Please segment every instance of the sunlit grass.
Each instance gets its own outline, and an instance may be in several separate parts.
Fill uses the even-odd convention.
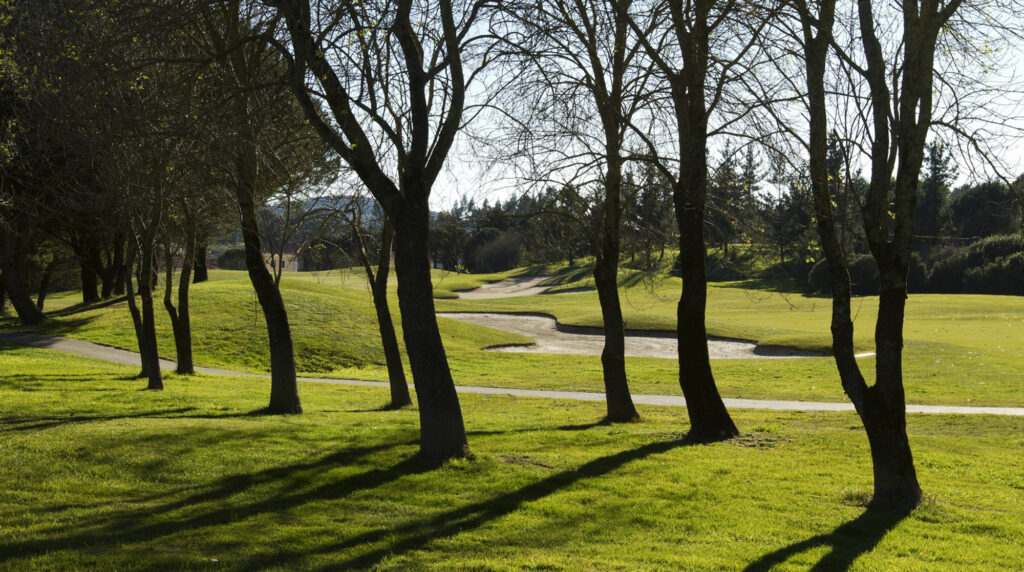
[[[1015,417],[909,416],[909,432],[926,499],[911,515],[866,511],[862,505],[872,486],[866,439],[853,413],[733,412],[745,437],[711,446],[684,446],[685,412],[680,409],[642,407],[643,423],[610,426],[594,425],[604,412],[601,404],[493,396],[461,397],[474,459],[429,468],[412,460],[418,437],[417,411],[384,412],[387,390],[307,383],[301,386],[306,414],[286,417],[252,415],[267,402],[266,380],[170,376],[163,392],[138,391],[145,383],[131,377],[135,370],[47,351],[0,346],[0,568],[13,570],[98,569],[328,569],[374,567],[385,569],[739,569],[753,563],[783,562],[784,568],[805,569],[817,564],[829,569],[1015,569],[1024,558],[1024,457],[1024,420]]]

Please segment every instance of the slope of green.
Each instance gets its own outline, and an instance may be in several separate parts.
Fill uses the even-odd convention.
[[[1024,348],[1024,298],[1003,296],[915,295],[909,299],[906,330],[905,381],[908,402],[919,404],[1024,406],[1024,379],[1020,374]],[[299,370],[312,375],[387,380],[372,304],[362,273],[352,269],[341,272],[286,274],[281,286],[289,309]],[[456,384],[603,392],[600,358],[594,356],[523,354],[484,352],[481,347],[531,341],[515,334],[443,319],[440,323]],[[247,371],[268,371],[267,335],[257,302],[244,272],[214,271],[210,282],[193,287],[196,364]],[[779,344],[825,350],[828,345],[829,300],[732,284],[716,284],[710,288],[709,323],[713,334],[759,340],[763,344]],[[831,358],[824,357],[794,360],[722,360],[713,362],[717,382],[723,396],[756,399],[845,401]],[[600,325],[601,320],[595,292],[485,300],[436,300],[439,310],[547,312],[570,324]],[[39,331],[79,338],[132,350],[137,346],[124,302],[74,313],[58,312]],[[627,322],[633,328],[672,328],[679,280],[626,273],[621,291]],[[672,359],[629,358],[626,365],[633,393],[679,394],[676,364]],[[556,274],[552,281],[571,288],[586,284],[586,268],[523,268],[503,274],[476,276],[437,272],[436,280],[462,288],[472,283],[531,273]],[[876,298],[862,298],[855,307],[859,351],[870,351]],[[166,313],[158,307],[161,355],[174,359],[174,349]],[[56,295],[54,308],[77,302],[77,293]],[[867,376],[872,377],[873,357],[861,360]],[[391,299],[397,325],[397,301]]]
[[[46,351],[0,347],[0,570],[114,569],[119,570],[383,569],[716,570],[781,564],[780,569],[926,570],[1016,570],[1024,559],[1024,418],[909,416],[908,429],[926,499],[910,516],[863,508],[872,482],[866,440],[854,414],[736,412],[745,437],[709,446],[684,446],[678,439],[687,429],[683,409],[646,408],[643,423],[611,426],[593,425],[603,414],[602,404],[491,396],[463,396],[462,401],[474,459],[429,468],[410,460],[418,438],[416,410],[383,412],[387,389],[302,384],[306,414],[286,417],[253,416],[270,391],[266,380],[170,376],[164,392],[137,391],[144,383],[130,377],[134,370]]]
[[[375,313],[369,295],[364,289],[339,287],[309,280],[293,280],[288,277],[281,282],[282,294],[289,313],[298,370],[303,372],[322,373],[339,368],[357,367],[384,363]],[[192,309],[194,356],[196,364],[205,366],[232,368],[244,371],[266,371],[269,363],[268,342],[264,319],[255,295],[244,273],[217,272],[213,281],[192,286]],[[33,331],[87,340],[124,349],[137,349],[134,331],[125,301],[68,315],[56,315]],[[446,346],[454,351],[473,350],[486,346],[530,341],[521,336],[450,320],[440,320]],[[161,306],[156,308],[160,354],[163,358],[174,359],[173,335],[167,314]],[[401,333],[397,310],[397,302],[393,300],[394,320]]]

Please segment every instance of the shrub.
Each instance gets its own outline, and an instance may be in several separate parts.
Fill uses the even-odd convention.
[[[473,272],[495,272],[507,270],[515,267],[518,258],[522,237],[517,231],[505,231],[490,241],[481,246],[473,255]]]
[[[218,259],[218,267],[222,269],[231,270],[246,270],[245,255],[244,249],[240,248],[236,248],[234,249],[229,249],[223,252]]]
[[[1024,252],[1018,252],[1012,255],[1004,257],[985,265],[968,269],[965,275],[964,284],[964,292],[972,293],[1024,295]]]
[[[934,261],[928,272],[927,291],[941,293],[1019,293],[1020,287],[1014,288],[1013,284],[1006,284],[1007,280],[1013,281],[1015,265],[1024,251],[1024,240],[1018,235],[1001,235],[985,238],[965,246],[943,248],[935,251],[932,257]],[[1000,271],[1007,273],[1006,278],[999,276]]]

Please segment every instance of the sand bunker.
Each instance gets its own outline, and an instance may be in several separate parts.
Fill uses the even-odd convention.
[[[526,276],[506,279],[501,281],[483,285],[473,290],[458,292],[458,298],[463,299],[490,299],[541,294],[549,287],[539,285],[550,278],[550,276]]]
[[[438,316],[494,328],[526,336],[535,340],[535,344],[498,347],[487,350],[504,352],[600,355],[604,347],[603,329],[559,325],[551,316],[498,313],[459,313],[439,313]],[[708,345],[711,359],[795,358],[800,357],[821,357],[821,354],[776,348],[758,348],[756,343],[744,340],[709,338]],[[525,276],[511,278],[459,293],[460,299],[490,299],[541,294],[549,287],[539,285],[551,276]],[[676,332],[652,332],[640,334],[627,334],[625,341],[625,355],[631,357],[650,357],[678,359]]]
[[[604,345],[604,338],[600,329],[559,326],[554,318],[545,316],[495,313],[438,313],[439,317],[449,318],[515,333],[532,338],[536,343],[529,345],[492,348],[487,351],[561,354],[600,355]],[[711,338],[708,344],[711,359],[736,359],[822,357],[818,354],[780,349],[758,349],[756,343],[747,341]],[[677,342],[674,332],[643,334],[627,334],[625,341],[625,356],[678,359]]]

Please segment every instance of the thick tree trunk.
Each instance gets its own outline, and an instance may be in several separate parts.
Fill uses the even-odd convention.
[[[606,395],[607,420],[613,422],[625,422],[635,420],[638,416],[629,391],[625,369],[624,349],[624,340],[625,332],[617,286],[617,247],[606,245],[598,256],[594,269],[595,283],[598,292],[604,327],[604,345],[601,356],[604,383]],[[604,240],[609,241],[607,234]]]
[[[0,271],[0,314],[6,313],[8,300],[7,297],[7,291],[4,277],[2,271]],[[2,257],[1,253],[0,257]]]
[[[87,304],[96,302],[100,300],[100,292],[97,285],[97,280],[98,276],[96,271],[87,260],[79,260],[81,282],[82,286],[82,298],[83,304]]]
[[[193,283],[199,283],[208,281],[208,270],[207,266],[208,262],[208,253],[209,247],[204,241],[203,243],[197,246],[195,255],[194,266],[194,272]]]
[[[679,363],[679,382],[685,398],[691,427],[687,439],[698,442],[709,442],[727,439],[738,435],[738,430],[733,422],[717,389],[710,363],[705,319],[707,294],[705,251],[703,235],[703,204],[688,202],[677,203],[677,219],[680,231],[680,269],[683,283],[681,295],[677,308],[677,328]]]
[[[399,207],[393,217],[397,232],[395,238],[395,259],[398,282],[398,292],[404,337],[418,400],[421,430],[420,443],[420,455],[433,461],[469,455],[469,449],[460,406],[438,327],[432,293],[428,245],[429,229],[429,208],[423,192],[423,199],[417,202],[407,201]]]
[[[295,414],[303,412],[298,392],[292,339],[286,310],[280,292],[264,262],[258,226],[252,186],[243,185],[236,188],[236,196],[239,206],[246,264],[249,276],[264,314],[268,332],[271,367],[271,394],[267,412],[274,414]]]
[[[26,286],[24,275],[24,265],[27,252],[27,236],[31,226],[22,217],[10,221],[10,225],[3,225],[3,251],[0,260],[7,294],[22,324],[27,325],[37,324],[44,320],[44,316],[31,298],[29,290]]]
[[[621,169],[616,142],[617,133],[606,134],[606,148],[608,152],[608,162],[605,180],[605,201],[601,232],[598,242],[594,272],[595,284],[598,292],[604,328],[604,345],[601,356],[607,408],[607,420],[611,422],[625,422],[634,420],[638,417],[628,386],[625,368],[624,345],[625,332],[617,286],[618,262],[620,251],[621,186],[622,180]]]
[[[872,251],[880,270],[880,296],[875,335],[876,349],[876,383],[869,388],[856,361],[853,341],[854,327],[851,317],[851,286],[841,235],[837,230],[827,168],[827,112],[824,82],[827,48],[831,41],[835,1],[822,4],[817,37],[813,36],[810,13],[803,11],[808,94],[810,170],[818,232],[827,261],[833,302],[831,327],[833,354],[844,390],[857,410],[868,437],[874,473],[873,506],[914,506],[921,496],[905,426],[905,399],[902,380],[902,337],[913,220],[913,187],[900,190],[899,185],[909,183],[898,179],[897,184],[897,235],[903,235],[902,246],[876,238],[872,243]],[[888,176],[879,176],[880,170],[874,167],[872,185],[882,185],[874,190],[889,215]],[[871,241],[871,210],[865,208],[865,229]],[[873,149],[883,164],[886,153]],[[887,148],[887,140],[883,139],[874,143]],[[890,225],[886,215],[884,226]]]
[[[44,310],[45,300],[47,295],[53,272],[58,262],[56,258],[53,258],[47,265],[44,270],[41,278],[37,298],[36,305],[42,313]]]

